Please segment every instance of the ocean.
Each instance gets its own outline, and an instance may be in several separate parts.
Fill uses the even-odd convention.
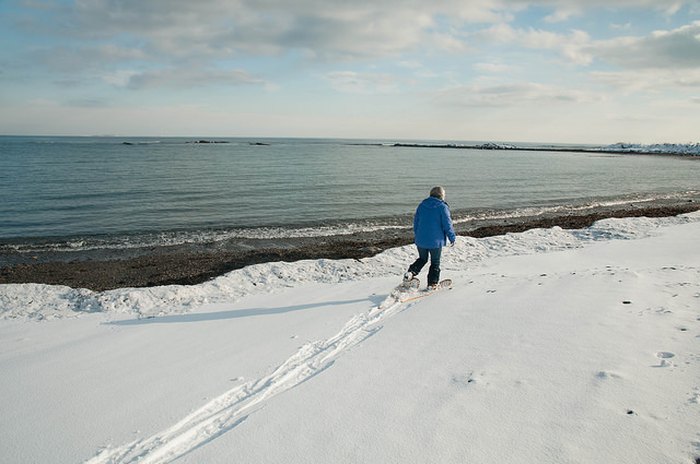
[[[194,244],[245,241],[247,247],[255,247],[254,240],[266,241],[337,236],[359,232],[370,233],[409,228],[415,207],[435,184],[444,186],[456,224],[505,217],[536,216],[540,214],[589,210],[604,206],[660,201],[687,201],[700,199],[700,164],[697,157],[650,156],[587,152],[544,150],[531,151],[452,149],[436,146],[394,146],[394,141],[359,140],[228,138],[224,139],[108,137],[34,137],[2,136],[0,146],[0,266],[9,262],[6,257],[45,252],[73,252],[96,250],[116,255],[126,250]]]

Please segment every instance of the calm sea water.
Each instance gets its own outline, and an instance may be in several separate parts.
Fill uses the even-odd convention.
[[[388,145],[359,145],[358,141],[294,139],[219,139],[228,143],[196,144],[192,138],[138,138],[0,137],[0,247],[21,249],[40,243],[79,248],[104,246],[119,247],[154,245],[240,236],[254,238],[341,234],[349,231],[406,227],[417,204],[435,184],[447,189],[447,199],[457,220],[484,215],[511,214],[592,206],[599,204],[691,196],[700,191],[700,161],[674,157],[552,152],[491,151],[393,147]]]

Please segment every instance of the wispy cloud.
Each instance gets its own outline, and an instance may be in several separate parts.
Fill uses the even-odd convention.
[[[624,9],[628,8],[643,9],[649,9],[665,15],[672,15],[677,13],[685,6],[691,6],[695,4],[693,0],[617,0],[613,3],[608,0],[588,0],[584,2],[576,0],[505,0],[505,4],[511,5],[530,6],[549,7],[555,10],[555,14],[551,15],[554,19],[561,19],[576,14],[582,14],[593,9],[603,8],[608,9]]]
[[[105,100],[97,98],[84,98],[82,99],[77,99],[71,100],[64,102],[62,106],[82,108],[103,108],[108,106],[108,104]]]
[[[560,8],[556,9],[554,13],[551,14],[544,17],[544,21],[550,23],[557,23],[566,21],[572,18],[572,17],[580,15],[581,11],[580,7],[571,5],[573,6],[567,7],[567,6]]]
[[[573,30],[566,34],[532,28],[523,29],[515,28],[508,24],[500,23],[473,34],[475,38],[487,44],[492,43],[511,44],[515,46],[531,49],[547,50],[554,51],[571,63],[585,65],[591,63],[592,55],[586,51],[591,41],[590,37],[585,31]]]
[[[366,94],[380,94],[393,93],[398,90],[398,82],[396,78],[388,74],[378,73],[360,73],[352,71],[339,71],[330,73],[325,76],[332,88],[343,93]]]
[[[512,71],[514,68],[514,66],[509,64],[488,62],[480,62],[474,64],[474,69],[480,72],[487,73],[494,73],[499,74]]]
[[[437,93],[437,99],[442,105],[475,107],[511,107],[534,104],[550,104],[554,103],[565,104],[598,101],[602,98],[594,93],[531,82],[525,83],[509,83],[494,85],[481,85],[477,84],[456,86],[445,89]]]
[[[664,69],[644,69],[640,70],[627,70],[611,72],[603,72],[601,71],[591,72],[590,75],[594,80],[614,87],[628,94],[639,92],[646,92],[658,94],[668,91],[669,89],[688,88],[700,88],[700,69],[692,70]]]
[[[195,69],[185,70],[172,68],[166,69],[130,74],[125,81],[126,86],[133,89],[140,89],[170,87],[179,88],[205,87],[215,85],[222,86],[254,85],[263,86],[267,85],[266,81],[255,77],[245,71],[239,70],[225,70]]]
[[[22,57],[21,63],[26,66],[39,64],[52,71],[75,74],[90,70],[100,69],[120,63],[136,61],[144,61],[149,57],[143,50],[136,48],[128,48],[106,43],[98,45],[58,45],[34,50]]]

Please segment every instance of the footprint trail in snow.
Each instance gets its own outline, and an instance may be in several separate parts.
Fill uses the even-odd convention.
[[[346,351],[374,334],[382,328],[379,323],[401,310],[402,304],[391,294],[379,305],[350,319],[337,334],[327,339],[307,343],[267,376],[236,387],[219,396],[170,427],[145,438],[116,447],[108,447],[102,450],[94,457],[85,462],[89,464],[122,464],[131,463],[150,464],[167,463],[213,440],[242,423],[268,399],[293,388],[327,369]]]

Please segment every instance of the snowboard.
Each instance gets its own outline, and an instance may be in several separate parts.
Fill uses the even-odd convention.
[[[435,288],[427,288],[418,292],[404,294],[399,299],[401,303],[417,300],[431,295],[438,292],[451,289],[452,287],[452,279],[445,279],[440,281]]]

